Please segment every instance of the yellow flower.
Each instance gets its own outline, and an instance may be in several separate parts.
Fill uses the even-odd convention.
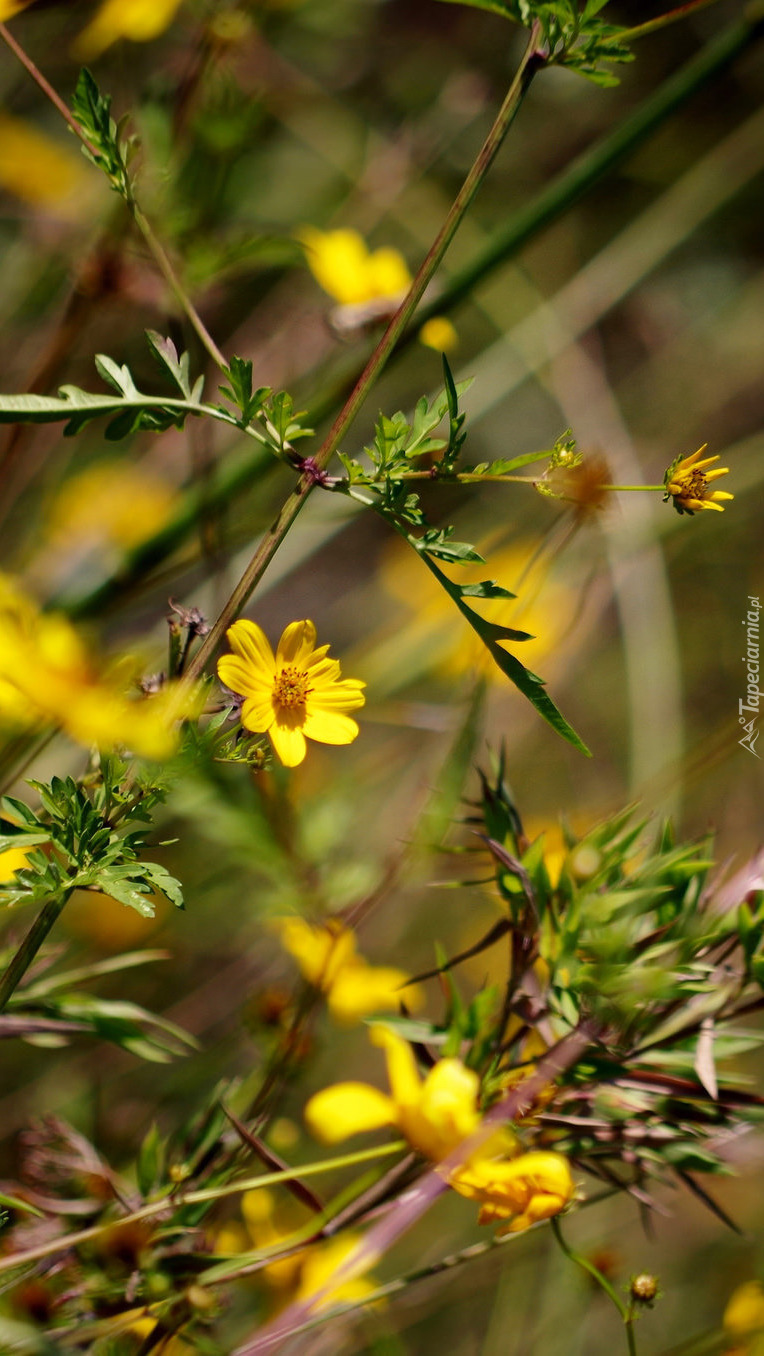
[[[35,207],[74,209],[89,176],[83,161],[69,148],[21,120],[0,111],[0,185],[9,192]]]
[[[73,43],[72,53],[77,60],[86,61],[97,57],[113,43],[123,38],[139,42],[148,42],[159,36],[172,22],[182,0],[104,0],[91,22]]]
[[[275,656],[261,628],[251,621],[239,619],[226,633],[234,654],[223,656],[218,662],[218,674],[224,684],[244,698],[241,720],[246,729],[256,733],[268,733],[276,755],[285,766],[294,767],[303,761],[306,751],[306,738],[333,745],[349,745],[358,735],[358,724],[346,713],[364,705],[363,682],[353,679],[340,679],[340,663],[327,657],[328,645],[315,649],[316,633],[314,624],[307,620],[293,622],[283,631]]]
[[[296,235],[305,248],[308,266],[321,288],[340,305],[332,320],[340,332],[352,331],[371,321],[388,318],[395,312],[411,285],[412,277],[403,256],[393,247],[382,247],[372,252],[361,235],[353,229],[344,228],[323,232],[312,226],[305,226]],[[433,317],[421,327],[418,338],[424,345],[443,352],[451,351],[458,341],[456,330],[446,317]]]
[[[479,1077],[455,1058],[442,1059],[421,1079],[411,1046],[402,1038],[380,1026],[372,1028],[371,1039],[385,1051],[390,1089],[389,1096],[369,1084],[350,1082],[333,1085],[315,1094],[305,1107],[305,1119],[312,1133],[327,1143],[334,1144],[356,1133],[391,1126],[397,1128],[417,1151],[435,1162],[444,1158],[478,1127],[480,1120],[478,1107]]]
[[[300,1278],[295,1297],[297,1303],[308,1300],[329,1283],[332,1277],[348,1259],[358,1245],[358,1236],[348,1234],[311,1248],[304,1254]],[[364,1274],[355,1274],[351,1272],[337,1286],[328,1290],[311,1308],[318,1310],[330,1305],[352,1303],[364,1300],[376,1289],[376,1284]],[[364,1263],[364,1273],[368,1270],[370,1263],[367,1257]]]
[[[13,727],[30,727],[38,724],[59,725],[77,742],[105,749],[124,747],[142,757],[162,759],[172,754],[177,742],[176,722],[199,712],[200,695],[184,684],[167,684],[152,698],[132,699],[127,691],[137,677],[136,663],[129,656],[100,670],[72,625],[62,614],[42,614],[11,579],[0,575],[0,722]]]
[[[0,852],[0,887],[13,884],[15,872],[25,867],[30,849],[16,847]]]
[[[269,1249],[282,1242],[287,1249],[291,1235],[306,1223],[306,1214],[291,1198],[287,1201],[279,1200],[273,1192],[264,1187],[244,1193],[241,1205],[244,1229],[235,1222],[224,1225],[215,1238],[215,1253],[235,1254],[250,1249]],[[295,1300],[304,1302],[324,1287],[357,1246],[358,1237],[351,1233],[328,1241],[309,1245],[267,1264],[258,1275],[278,1294],[278,1307]],[[322,1297],[316,1308],[362,1300],[377,1287],[373,1281],[352,1275]]]
[[[440,352],[450,352],[458,345],[458,337],[456,329],[448,318],[441,316],[433,316],[430,320],[426,321],[419,331],[418,338],[423,345],[434,349]]]
[[[573,1197],[575,1188],[567,1159],[560,1154],[549,1151],[530,1151],[510,1160],[479,1157],[451,1175],[450,1184],[458,1193],[481,1203],[478,1222],[483,1225],[505,1220],[511,1221],[499,1231],[500,1235],[519,1231],[559,1213]]]
[[[169,517],[174,499],[173,492],[165,482],[142,469],[125,464],[107,463],[90,467],[69,479],[58,492],[51,506],[48,517],[50,533],[56,543],[69,544],[74,540],[87,545],[104,543],[127,549],[140,543],[160,529]]]
[[[359,305],[384,298],[399,302],[411,284],[411,276],[404,259],[396,249],[385,247],[370,252],[360,233],[350,229],[340,229],[324,232],[307,225],[298,234],[298,238],[306,248],[306,259],[313,276],[325,292],[342,305]]]
[[[677,458],[667,470],[664,479],[665,490],[664,503],[672,497],[674,506],[680,514],[685,513],[690,515],[699,510],[723,511],[723,501],[732,500],[735,495],[719,490],[710,490],[709,486],[716,479],[729,473],[729,468],[717,468],[711,471],[704,469],[720,459],[716,456],[699,459],[708,445],[704,444],[695,453],[683,458]]]
[[[736,1338],[742,1338],[744,1342],[734,1347],[734,1356],[761,1356],[764,1352],[764,1290],[760,1282],[754,1280],[741,1284],[733,1293],[728,1302],[723,1315],[723,1327]],[[733,1348],[725,1349],[733,1356]]]
[[[401,993],[409,978],[405,972],[396,968],[371,966],[357,952],[354,932],[336,920],[328,919],[324,924],[314,925],[295,917],[276,920],[282,945],[296,960],[305,979],[325,994],[330,1012],[340,1022],[355,1022],[368,1015],[385,1010],[397,1011],[403,998],[408,1008],[421,1007],[422,995],[419,987],[410,985]]]

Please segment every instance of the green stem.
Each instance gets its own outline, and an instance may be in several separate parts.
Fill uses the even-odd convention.
[[[534,22],[529,40],[517,71],[496,119],[461,188],[436,238],[421,265],[404,300],[382,336],[319,449],[311,459],[311,472],[302,475],[296,488],[285,502],[275,523],[261,541],[237,585],[189,667],[188,677],[192,679],[199,676],[220,642],[226,629],[243,608],[301,509],[308,495],[320,478],[406,327],[499,150],[534,76],[544,63],[538,52],[539,25]]]
[[[131,1213],[85,1229],[75,1233],[64,1234],[53,1240],[18,1253],[0,1257],[0,1273],[52,1256],[91,1241],[105,1231],[160,1216],[166,1216],[170,1207],[180,1209],[188,1205],[210,1202],[247,1191],[278,1184],[296,1178],[302,1179],[396,1154],[408,1147],[403,1140],[340,1156],[320,1162],[227,1183],[220,1186],[187,1192],[180,1191],[152,1202]]]
[[[72,890],[65,890],[47,900],[0,979],[0,1012],[4,1011],[11,997],[64,908],[71,895]]]
[[[630,1306],[623,1300],[616,1290],[598,1268],[585,1257],[567,1244],[563,1238],[558,1217],[553,1217],[550,1221],[553,1234],[563,1254],[591,1276],[615,1305],[623,1321],[626,1333],[629,1356],[636,1356],[633,1316]]]

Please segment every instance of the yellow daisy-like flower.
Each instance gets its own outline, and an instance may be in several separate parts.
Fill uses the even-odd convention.
[[[90,60],[97,57],[113,43],[123,38],[139,42],[151,41],[167,29],[173,20],[183,0],[104,0],[93,19],[74,42],[72,52],[77,60]]]
[[[734,499],[733,493],[710,489],[712,482],[729,473],[729,468],[705,469],[720,459],[718,455],[702,459],[702,454],[706,449],[707,443],[690,456],[677,458],[666,471],[664,481],[666,491],[664,502],[671,498],[675,508],[680,514],[685,513],[690,515],[699,510],[723,511],[723,502]]]
[[[340,662],[328,658],[328,645],[316,648],[316,628],[311,620],[294,621],[283,631],[275,656],[261,628],[249,620],[238,620],[226,633],[234,654],[223,656],[218,662],[218,675],[225,685],[244,698],[241,719],[245,728],[255,733],[268,733],[276,755],[285,766],[294,767],[302,762],[306,753],[306,738],[333,745],[347,745],[358,735],[358,724],[346,713],[361,707],[365,701],[363,681],[353,679],[340,679]]]
[[[295,958],[304,977],[325,994],[330,1013],[338,1021],[348,1023],[355,1022],[366,1016],[383,1011],[398,1011],[403,997],[408,1008],[417,1008],[422,1005],[423,996],[418,986],[408,984],[409,975],[397,968],[372,966],[357,952],[355,934],[337,920],[329,919],[319,926],[295,917],[276,920],[282,945]]]
[[[478,1106],[479,1076],[455,1058],[442,1059],[421,1079],[411,1046],[396,1034],[380,1026],[372,1028],[371,1039],[385,1051],[390,1091],[389,1096],[369,1084],[350,1082],[333,1085],[315,1094],[305,1107],[305,1119],[311,1132],[326,1143],[334,1144],[356,1133],[390,1126],[398,1129],[414,1149],[433,1161],[442,1160],[478,1127],[480,1120]]]

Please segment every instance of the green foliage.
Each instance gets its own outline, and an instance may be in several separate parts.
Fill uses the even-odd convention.
[[[608,0],[556,0],[447,0],[447,2],[464,4],[500,15],[528,28],[538,25],[540,37],[540,54],[547,64],[567,66],[601,87],[616,85],[619,79],[608,69],[608,64],[629,62],[634,59],[628,43],[630,31],[626,26],[608,23],[599,17]]]
[[[87,68],[83,68],[80,73],[72,100],[72,114],[90,146],[83,146],[83,152],[89,160],[104,172],[114,190],[128,202],[132,196],[132,188],[128,170],[131,143],[122,141],[123,120],[118,125],[111,116],[111,97],[102,95],[93,76]]]
[[[139,774],[130,785],[123,781],[127,765],[115,757],[103,757],[100,772],[82,784],[55,776],[49,784],[31,781],[40,798],[42,810],[37,814],[17,798],[3,797],[0,801],[0,813],[15,829],[0,836],[0,852],[12,847],[31,849],[25,866],[16,872],[15,883],[2,892],[7,905],[45,901],[51,896],[79,888],[99,890],[149,918],[156,912],[151,897],[156,890],[178,907],[184,906],[180,884],[162,864],[141,859],[148,834],[148,827],[155,807],[165,798],[167,785],[153,780],[149,773]]]

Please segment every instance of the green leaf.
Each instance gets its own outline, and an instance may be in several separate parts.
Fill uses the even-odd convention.
[[[546,692],[543,679],[529,670],[512,654],[498,645],[499,638],[515,639],[528,633],[514,633],[508,628],[498,626],[485,620],[466,604],[459,590],[440,569],[418,540],[402,533],[419,554],[441,585],[453,600],[465,619],[480,638],[499,668],[527,698],[542,717],[556,732],[586,755],[591,756],[590,751],[566,720]]]

